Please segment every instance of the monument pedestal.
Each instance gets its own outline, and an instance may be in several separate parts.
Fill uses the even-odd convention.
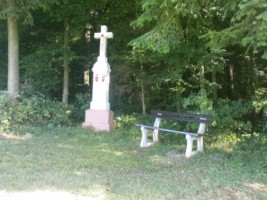
[[[85,113],[85,121],[82,125],[82,127],[91,127],[95,129],[97,131],[110,131],[115,129],[115,126],[113,121],[114,115],[113,111],[109,110],[99,110],[87,109]]]

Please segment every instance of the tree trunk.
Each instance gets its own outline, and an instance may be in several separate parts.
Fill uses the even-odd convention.
[[[206,96],[205,81],[205,70],[203,64],[200,68],[200,92],[202,96]]]
[[[182,93],[180,89],[178,89],[176,93],[176,108],[177,112],[181,112],[183,110],[182,103],[182,98],[181,93]]]
[[[254,62],[254,57],[253,52],[250,51],[249,62],[247,65],[248,70],[247,68],[247,70],[249,75],[247,78],[248,78],[247,95],[248,100],[249,99],[253,98],[253,97],[255,94],[256,87],[255,84],[256,80],[255,79]]]
[[[144,69],[142,61],[142,57],[140,55],[141,67],[141,96],[142,110],[143,114],[146,114],[146,110],[145,95],[145,89],[144,85],[143,72],[143,67]]]
[[[200,68],[200,94],[203,99],[206,99],[207,93],[205,86],[205,69],[203,65]],[[199,102],[200,108],[201,113],[205,113],[206,107],[204,102]]]
[[[144,82],[142,78],[141,83],[141,94],[142,108],[143,114],[146,114],[146,108],[145,99],[145,95]]]
[[[64,47],[63,45],[64,51],[64,59],[63,66],[64,70],[63,85],[63,89],[62,102],[67,104],[68,103],[69,85],[69,60],[68,56],[69,44],[69,23],[67,19],[65,19],[64,24]]]
[[[229,67],[230,82],[230,89],[231,93],[230,93],[232,98],[236,97],[235,96],[234,93],[235,95],[234,89],[235,91],[234,77],[235,79],[234,74],[234,68],[232,64],[230,64]]]
[[[18,27],[18,23],[17,19],[10,14],[9,13],[7,17],[8,39],[8,93],[10,98],[15,99],[15,98],[19,93],[19,42]],[[8,2],[8,6],[10,11],[14,11],[16,9],[15,0],[9,0]]]
[[[225,76],[223,77],[225,82],[224,86],[223,86],[225,89],[225,94],[228,96],[226,97],[232,99],[234,98],[234,94],[233,87],[234,89],[233,76],[233,71],[232,66],[231,57],[227,57],[226,60],[226,64],[224,69],[225,71]]]
[[[215,69],[213,69],[212,72],[212,82],[214,85],[212,89],[213,95],[213,101],[216,102],[218,98],[217,82],[217,74]]]

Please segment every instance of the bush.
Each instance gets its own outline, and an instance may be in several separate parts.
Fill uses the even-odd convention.
[[[235,101],[231,101],[227,99],[220,99],[218,102],[216,107],[214,107],[215,112],[213,116],[214,120],[214,129],[215,127],[217,133],[230,132],[234,132],[243,134],[250,133],[251,133],[252,129],[252,125],[250,121],[245,119],[246,118],[253,108],[252,107],[251,102],[242,101],[242,100]]]
[[[115,126],[118,128],[129,129],[133,127],[135,127],[135,123],[150,124],[154,122],[151,122],[152,118],[150,118],[146,115],[134,113],[130,115],[120,114],[116,114],[115,119]]]
[[[88,95],[84,95],[79,93],[77,94],[76,95],[75,102],[73,104],[73,111],[71,115],[71,118],[77,123],[83,122],[84,120],[85,115],[85,111],[90,107],[89,97]]]
[[[0,130],[8,130],[15,127],[20,126],[45,127],[54,127],[67,126],[72,124],[70,117],[70,114],[72,110],[70,106],[61,103],[56,101],[51,100],[38,96],[33,96],[29,98],[25,98],[21,97],[16,101],[12,101],[5,95],[0,95]]]
[[[209,128],[209,131],[216,135],[221,134],[232,132],[244,134],[245,133],[250,133],[252,130],[252,124],[249,120],[249,114],[253,111],[253,106],[251,101],[237,100],[236,101],[227,99],[218,99],[216,103],[217,104],[213,104],[211,100],[198,94],[193,94],[183,100],[183,106],[186,112],[198,113],[211,115],[213,118],[212,128]]]

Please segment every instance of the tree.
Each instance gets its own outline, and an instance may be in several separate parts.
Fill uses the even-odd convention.
[[[159,59],[165,58],[165,62],[157,73],[162,78],[158,85],[161,90],[165,86],[171,87],[171,83],[178,83],[175,91],[181,91],[183,107],[192,109],[198,107],[201,112],[209,111],[212,107],[219,110],[223,102],[221,98],[228,98],[232,100],[234,105],[243,99],[247,104],[254,105],[249,108],[253,110],[255,105],[259,105],[259,99],[264,99],[264,91],[266,91],[266,81],[262,81],[266,76],[266,61],[264,60],[266,55],[267,37],[266,12],[267,4],[265,0],[257,0],[249,1],[245,0],[215,1],[205,0],[195,1],[191,0],[187,1],[176,0],[172,1],[164,0],[142,0],[143,14],[131,24],[135,27],[145,29],[142,35],[130,42],[133,47],[144,50],[151,51],[155,54],[165,54],[165,56],[159,56],[158,63],[163,61]],[[170,104],[166,102],[166,98],[171,94],[165,90],[166,94],[164,100],[165,107]],[[245,107],[242,111],[247,115],[251,115]],[[214,107],[210,106],[211,98],[213,98]],[[155,69],[154,65],[147,69],[147,71]],[[169,79],[162,75],[168,73]],[[216,75],[220,72],[220,76]]]
[[[267,79],[267,70],[266,66],[267,54],[267,16],[266,18],[267,2],[264,0],[253,0],[249,1],[245,0],[232,0],[230,1],[222,1],[224,10],[224,21],[229,21],[229,25],[218,30],[211,31],[204,36],[209,40],[207,46],[213,49],[230,52],[227,56],[227,64],[231,70],[232,88],[235,88],[232,94],[236,98],[252,99],[255,100],[254,105],[259,105],[259,101],[262,109],[267,103],[263,103],[267,92],[266,88],[267,84],[265,80]],[[243,91],[241,95],[240,91]]]
[[[14,99],[19,93],[19,39],[18,22],[20,18],[24,18],[24,23],[32,23],[32,19],[30,11],[41,7],[43,9],[47,8],[48,3],[52,3],[54,1],[43,0],[29,1],[23,0],[17,1],[19,0],[2,0],[0,3],[0,17],[3,19],[7,19],[8,35],[8,91],[9,97]]]
[[[7,47],[7,36],[6,27],[6,23],[2,23],[5,21],[0,21],[0,55],[0,90],[6,90],[7,86],[6,88],[7,82],[6,78],[7,72],[7,51],[6,53]]]
[[[225,1],[224,4],[225,14],[225,18],[227,18],[227,15],[231,15],[231,21],[230,26],[225,28],[218,31],[210,31],[208,34],[211,40],[209,44],[212,46],[223,47],[230,45],[238,44],[246,48],[248,53],[250,48],[253,52],[253,53],[262,55],[262,59],[267,59],[267,25],[267,16],[266,18],[267,2],[264,0],[254,0],[250,1],[244,0],[233,0],[229,1]]]
[[[18,25],[18,21],[16,15],[15,17],[16,4],[15,0],[12,0],[7,2],[6,6],[9,11],[7,14],[8,35],[8,85],[8,92],[10,97],[13,98],[18,95],[19,91],[19,46]]]
[[[216,53],[210,51],[205,46],[205,40],[201,36],[210,30],[215,28],[212,22],[214,16],[216,12],[211,10],[212,3],[208,1],[189,1],[185,2],[181,0],[170,1],[162,0],[156,0],[152,1],[146,0],[142,2],[144,13],[131,24],[136,28],[147,27],[146,32],[129,43],[136,48],[152,51],[156,54],[165,54],[166,61],[164,63],[161,67],[161,82],[163,87],[168,81],[169,87],[173,87],[177,101],[181,101],[181,93],[186,92],[189,94],[187,86],[192,85],[191,90],[203,96],[207,96],[211,87],[207,76],[213,71],[220,71],[213,66],[218,60]],[[181,102],[177,103],[177,107],[180,107]],[[213,77],[213,81],[216,80],[214,72]],[[221,68],[223,66],[217,66],[217,68]],[[164,78],[162,74],[167,74]],[[202,100],[198,103],[201,104]]]
[[[78,0],[80,1],[74,0],[58,0],[59,3],[53,7],[50,13],[49,12],[50,16],[48,20],[52,21],[54,23],[58,23],[63,29],[63,33],[62,31],[57,33],[57,39],[53,38],[57,41],[59,39],[62,45],[63,55],[63,59],[62,63],[63,69],[63,84],[62,103],[68,103],[69,89],[69,76],[71,68],[71,62],[80,55],[75,55],[75,53],[71,47],[74,43],[84,38],[84,34],[86,30],[86,26],[91,27],[92,19],[95,11],[97,7],[100,8],[104,5],[104,1],[94,1]]]

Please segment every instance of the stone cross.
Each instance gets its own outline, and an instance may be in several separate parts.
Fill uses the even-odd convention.
[[[97,61],[94,65],[92,70],[93,72],[93,84],[92,101],[90,105],[90,108],[96,110],[108,110],[110,109],[109,98],[109,93],[110,75],[111,69],[110,71],[110,66],[107,61],[108,60],[106,56],[107,46],[107,39],[113,38],[113,33],[111,32],[107,32],[107,26],[101,26],[101,32],[99,33],[95,33],[94,36],[96,39],[100,39],[99,55]]]
[[[95,39],[100,39],[100,40],[99,57],[104,58],[106,57],[107,45],[107,39],[109,39],[113,38],[113,33],[111,32],[107,32],[107,26],[101,26],[101,32],[99,33],[95,33],[94,36]]]
[[[99,54],[98,58],[92,69],[93,73],[93,83],[92,100],[90,104],[90,109],[86,110],[85,117],[85,122],[83,123],[83,127],[92,127],[96,130],[101,130],[110,131],[116,128],[113,121],[114,115],[113,111],[110,110],[109,95],[110,73],[111,72],[106,55],[107,47],[107,39],[113,38],[113,32],[107,32],[107,26],[101,26],[101,33],[95,33],[94,36],[96,39],[100,39],[100,43]]]

